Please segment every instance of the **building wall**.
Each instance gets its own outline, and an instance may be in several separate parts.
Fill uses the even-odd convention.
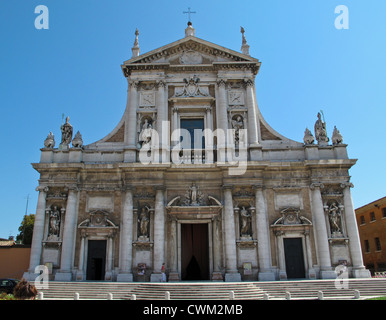
[[[356,215],[359,231],[364,262],[365,266],[373,273],[375,272],[386,271],[386,197],[384,197],[360,208],[356,209]],[[378,250],[376,244],[376,238],[379,239],[381,250]],[[366,248],[366,241],[368,241],[368,248]],[[371,213],[374,213],[373,218]]]
[[[31,249],[30,246],[22,246],[16,245],[14,246],[0,247],[0,278],[8,278],[21,279],[25,270],[27,270],[29,266],[30,254]]]

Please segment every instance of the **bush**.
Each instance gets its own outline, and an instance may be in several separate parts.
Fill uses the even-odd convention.
[[[12,294],[8,294],[4,292],[3,291],[0,295],[0,300],[16,300]]]

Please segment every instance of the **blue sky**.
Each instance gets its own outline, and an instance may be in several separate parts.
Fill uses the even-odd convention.
[[[191,16],[197,37],[237,51],[241,48],[240,26],[244,27],[251,55],[261,61],[262,65],[256,80],[256,90],[259,107],[266,121],[279,133],[293,140],[302,141],[305,127],[312,129],[319,109],[324,111],[329,137],[336,125],[348,146],[349,157],[359,160],[350,172],[355,187],[352,191],[354,204],[356,208],[385,196],[386,173],[384,167],[386,157],[385,138],[386,95],[385,84],[386,64],[386,0],[272,0],[268,1],[252,0],[239,1],[227,0],[164,1],[98,0],[0,0],[0,94],[2,150],[0,160],[1,175],[0,194],[0,237],[15,235],[26,210],[27,198],[29,194],[28,213],[36,212],[38,173],[32,168],[31,163],[39,162],[43,141],[51,130],[59,141],[62,115],[69,116],[75,131],[80,131],[86,144],[92,143],[108,134],[120,120],[125,108],[127,84],[120,67],[121,63],[130,58],[135,29],[139,28],[141,54],[185,37],[184,32],[188,18],[182,13],[189,7],[196,13]],[[346,5],[349,10],[349,30],[335,29],[335,8],[339,5]],[[37,5],[45,5],[49,10],[49,30],[39,30],[34,27]]]

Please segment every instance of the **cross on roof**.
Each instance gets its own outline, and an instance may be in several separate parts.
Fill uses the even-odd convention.
[[[191,21],[191,14],[195,14],[196,12],[191,11],[191,9],[189,6],[188,11],[183,11],[183,14],[188,14],[189,20],[190,23]]]

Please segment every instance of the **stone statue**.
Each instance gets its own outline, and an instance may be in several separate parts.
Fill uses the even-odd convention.
[[[45,148],[52,149],[54,148],[55,144],[55,140],[54,136],[52,132],[51,131],[44,142],[44,144]]]
[[[62,124],[61,127],[62,137],[60,145],[60,148],[68,148],[69,144],[71,143],[73,132],[73,128],[71,124],[69,122],[69,117],[67,117],[66,120],[65,124]]]
[[[329,140],[328,136],[327,138],[326,123],[321,119],[321,115],[319,112],[317,116],[318,118],[318,120],[316,122],[314,127],[315,131],[315,137],[318,142],[318,144],[326,144]]]
[[[54,206],[52,210],[50,211],[49,226],[49,236],[59,236],[59,232],[60,228],[59,229],[60,223],[60,212],[57,207],[58,206]]]
[[[335,202],[334,202],[328,207],[329,221],[330,221],[331,233],[341,233],[341,212],[339,208]]]
[[[79,131],[78,131],[75,136],[72,142],[73,147],[78,148],[82,148],[83,146],[83,141],[82,136]]]
[[[242,236],[251,236],[251,215],[249,211],[243,206],[240,212],[241,224],[241,229],[240,227],[241,235]]]
[[[314,137],[311,132],[308,128],[306,128],[303,140],[305,145],[310,145],[314,143]]]
[[[139,141],[142,142],[142,147],[146,146],[144,145],[149,145],[150,147],[150,143],[152,138],[152,125],[153,124],[149,123],[148,119],[145,119],[143,126],[142,124],[142,129],[139,136]]]
[[[138,219],[139,225],[140,236],[148,238],[148,226],[150,221],[148,213],[149,212],[149,208],[146,206],[142,208],[142,209]]]
[[[235,129],[234,135],[235,145],[238,145],[240,141],[240,137],[242,140],[242,131],[240,131],[240,129],[244,129],[244,124],[243,119],[239,114],[234,121],[233,119],[232,122],[232,128]]]
[[[199,190],[195,183],[193,183],[191,187],[187,191],[185,197],[184,205],[191,206],[198,206],[202,204],[204,199],[202,194]]]
[[[336,127],[335,125],[334,128],[334,129],[332,137],[332,141],[333,145],[337,145],[342,143],[343,142],[343,138],[339,131]]]

